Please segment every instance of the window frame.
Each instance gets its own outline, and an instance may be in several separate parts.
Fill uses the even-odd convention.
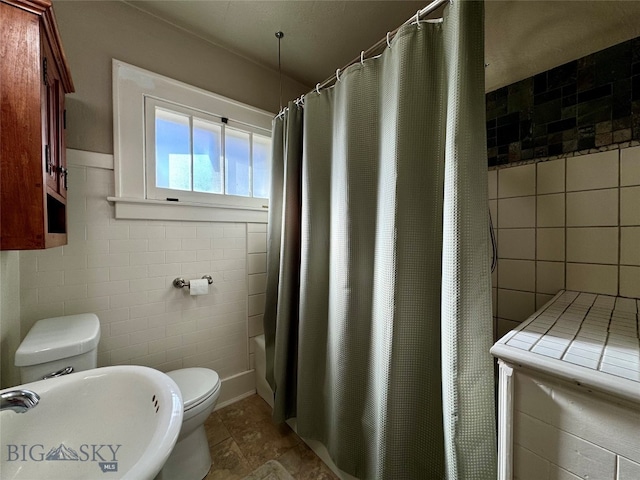
[[[207,221],[267,222],[268,199],[227,195],[207,194],[203,195],[227,198],[203,199],[182,197],[175,194],[182,191],[167,189],[170,194],[163,197],[151,198],[147,195],[148,183],[147,149],[145,143],[146,131],[145,114],[147,98],[215,117],[228,119],[229,126],[270,138],[274,114],[259,109],[114,59],[112,63],[113,77],[114,134],[114,159],[115,195],[107,200],[114,202],[116,218]],[[178,201],[166,200],[178,197]]]

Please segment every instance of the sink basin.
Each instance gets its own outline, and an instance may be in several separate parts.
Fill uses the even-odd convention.
[[[34,382],[2,390],[0,393],[20,389],[34,391],[40,398],[38,405],[21,414],[7,409],[0,412],[0,476],[3,480],[16,479],[153,479],[163,466],[175,444],[182,424],[183,406],[179,388],[168,376],[156,370],[140,366],[113,366],[79,372],[57,378]]]

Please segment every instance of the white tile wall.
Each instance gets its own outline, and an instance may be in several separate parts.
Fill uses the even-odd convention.
[[[249,330],[248,335],[250,339],[256,336],[264,333],[263,326],[263,318],[265,303],[266,281],[267,224],[248,224],[248,246],[247,250],[248,266],[248,281],[249,295],[248,312]],[[255,362],[254,353],[250,352],[250,364],[253,366]],[[253,346],[253,341],[249,343]]]
[[[498,336],[520,321],[524,320],[560,289],[572,289],[604,294],[640,297],[640,146],[489,171],[489,199],[498,245],[498,267],[492,275],[496,321],[495,331]]]
[[[71,166],[69,176],[70,186],[68,207],[70,231],[68,246],[41,251],[20,252],[22,329],[24,335],[36,320],[57,315],[87,312],[95,312],[101,320],[101,340],[99,344],[99,365],[142,364],[165,371],[190,366],[214,368],[223,379],[247,371],[250,365],[248,337],[261,330],[259,316],[248,318],[249,291],[264,291],[266,225],[255,225],[207,222],[163,222],[114,219],[113,206],[106,201],[107,196],[113,195],[113,172],[105,169]],[[209,273],[215,279],[208,295],[190,297],[188,289],[176,289],[171,284],[178,275],[190,280]]]

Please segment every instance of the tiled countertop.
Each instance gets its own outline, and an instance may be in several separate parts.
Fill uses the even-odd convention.
[[[492,355],[507,361],[550,373],[569,381],[581,384],[640,403],[640,339],[638,319],[640,308],[640,300],[627,298],[568,291],[560,291],[556,296],[526,321],[499,340],[491,350]]]

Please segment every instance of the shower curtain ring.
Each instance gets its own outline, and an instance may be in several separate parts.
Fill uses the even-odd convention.
[[[364,51],[365,50],[361,51],[360,60],[360,62],[363,66],[364,64]]]
[[[419,30],[421,28],[420,25],[420,18],[419,13],[420,15],[420,10],[417,10],[416,15],[416,24]]]
[[[319,89],[320,83],[317,83],[316,86],[315,91],[316,89],[317,94],[320,95],[320,91]]]
[[[339,67],[336,71],[336,79],[338,82],[341,81],[340,76],[339,78],[340,71]]]
[[[386,37],[386,41],[389,48],[391,48],[390,40],[389,36],[390,38],[390,32],[387,32]]]

